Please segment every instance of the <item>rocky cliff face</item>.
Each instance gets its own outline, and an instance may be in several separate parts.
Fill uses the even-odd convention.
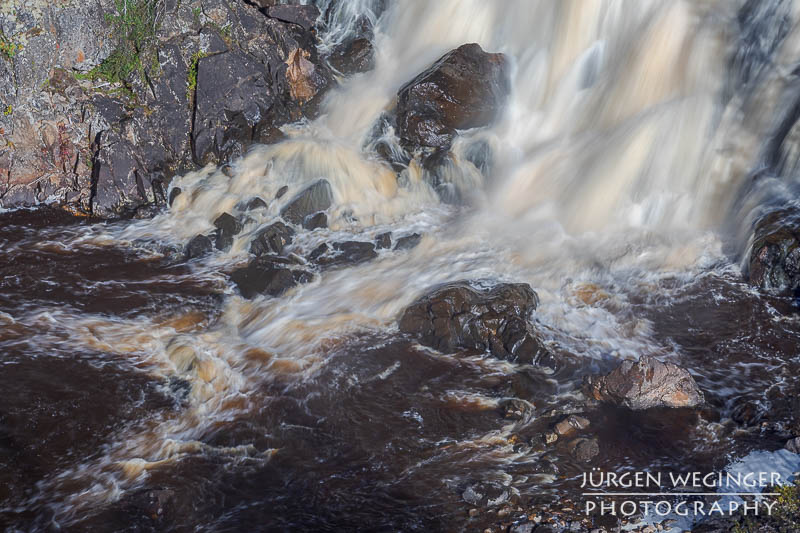
[[[332,71],[317,51],[316,21],[320,17],[316,7],[240,1],[112,0],[46,2],[39,0],[14,0],[0,9],[0,207],[6,208],[58,202],[74,211],[101,217],[147,216],[166,201],[165,192],[172,175],[203,165],[225,161],[242,153],[249,144],[273,142],[281,137],[278,126],[315,113],[322,95],[335,83]]]

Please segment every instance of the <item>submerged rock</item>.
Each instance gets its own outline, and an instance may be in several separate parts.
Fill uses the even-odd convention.
[[[462,498],[465,502],[475,506],[490,507],[500,505],[509,501],[511,494],[508,488],[496,482],[479,482],[469,485],[462,493]]]
[[[604,376],[594,376],[587,379],[584,389],[588,395],[598,401],[627,407],[636,410],[646,409],[654,407],[694,407],[703,403],[704,397],[690,373],[686,370],[671,363],[665,363],[649,356],[643,356],[637,361],[626,360],[612,372]]]
[[[327,180],[322,179],[317,181],[302,191],[281,210],[281,214],[283,218],[292,223],[299,225],[303,223],[306,217],[315,213],[326,210],[332,205],[333,197],[331,186]]]
[[[272,296],[279,296],[291,288],[301,283],[310,281],[312,275],[307,271],[291,269],[286,266],[288,261],[270,256],[262,256],[251,261],[246,267],[235,270],[231,275],[231,279],[237,286],[241,294],[246,298],[252,298],[260,294]]]
[[[415,336],[422,344],[446,353],[450,353],[461,350],[488,351],[496,357],[522,363],[554,367],[555,361],[536,336],[527,319],[538,304],[538,296],[528,284],[502,284],[490,290],[476,290],[464,281],[439,287],[416,301],[405,310],[399,321],[400,331]]]
[[[587,463],[591,461],[600,453],[599,444],[597,439],[577,438],[572,441],[567,445],[572,456],[578,461]]]
[[[457,129],[467,129],[488,125],[496,118],[510,90],[508,61],[504,55],[484,52],[478,44],[466,44],[447,53],[426,70],[400,89],[398,94],[397,115],[397,125],[402,143],[409,148],[427,147],[445,149],[449,148]]]
[[[258,232],[256,236],[251,243],[250,252],[257,256],[270,253],[281,254],[285,246],[292,243],[294,234],[294,230],[282,222],[279,221]]]
[[[412,234],[398,238],[393,249],[398,250],[406,250],[411,249],[417,246],[421,239],[421,235],[417,233]]]
[[[386,232],[381,234],[377,235],[375,243],[377,249],[387,249],[391,247],[392,241],[392,232]]]
[[[355,265],[368,261],[377,257],[377,253],[372,242],[350,241],[333,243],[330,247],[324,243],[311,252],[310,259],[325,267],[345,265]]]

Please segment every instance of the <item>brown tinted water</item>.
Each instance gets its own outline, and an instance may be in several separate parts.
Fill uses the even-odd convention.
[[[3,215],[0,230],[0,312],[0,388],[4,397],[0,410],[0,523],[13,530],[128,531],[460,531],[480,530],[498,522],[496,514],[485,510],[471,519],[461,493],[474,482],[493,482],[510,487],[510,499],[525,510],[564,507],[566,500],[580,501],[579,477],[588,467],[575,461],[562,445],[541,446],[536,439],[566,412],[584,412],[602,453],[591,465],[605,469],[716,470],[753,449],[779,449],[790,434],[797,386],[799,328],[789,300],[756,295],[722,264],[691,279],[666,278],[644,291],[630,284],[625,309],[616,312],[651,320],[654,340],[673,349],[675,361],[690,369],[707,398],[705,409],[632,411],[603,407],[585,408],[575,393],[584,375],[613,368],[617,362],[561,353],[562,365],[553,376],[475,356],[443,355],[423,349],[393,332],[355,333],[325,346],[317,370],[299,377],[264,366],[270,376],[227,400],[238,403],[191,435],[199,444],[147,469],[147,476],[103,477],[116,468],[104,461],[129,440],[190,410],[192,384],[183,378],[166,375],[136,355],[129,342],[87,350],[81,321],[154,321],[197,336],[216,327],[227,296],[222,282],[194,273],[195,266],[140,248],[117,244],[77,243],[75,237],[91,229],[90,222],[54,214],[19,212]],[[505,407],[512,398],[528,402],[523,419],[508,418]],[[114,478],[115,490],[83,500],[80,494]],[[271,354],[252,351],[248,357],[259,367]]]

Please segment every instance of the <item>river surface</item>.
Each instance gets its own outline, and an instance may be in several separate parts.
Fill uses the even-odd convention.
[[[472,515],[463,491],[478,482],[503,487],[513,510],[580,507],[580,476],[588,469],[560,445],[539,447],[537,438],[567,413],[584,413],[601,450],[590,466],[609,470],[718,471],[754,450],[778,450],[792,434],[800,328],[792,297],[759,293],[743,281],[742,267],[753,217],[790,196],[798,151],[786,149],[784,159],[754,186],[753,172],[761,169],[800,47],[796,6],[791,2],[627,1],[417,1],[389,3],[362,1],[339,3],[321,37],[323,49],[342,40],[361,14],[375,21],[376,69],[346,80],[327,98],[321,118],[286,128],[287,141],[259,147],[224,169],[210,167],[172,180],[182,191],[170,208],[150,221],[99,222],[54,211],[13,211],[0,216],[0,525],[20,531],[481,531],[502,522],[495,509]],[[417,164],[395,174],[375,153],[376,142],[398,147],[393,130],[375,131],[398,89],[446,51],[472,41],[513,61],[512,94],[503,116],[491,127],[461,133],[446,180],[468,194],[468,206],[442,203]],[[560,364],[555,373],[480,356],[436,353],[399,334],[396,320],[403,309],[433,285],[464,280],[530,283],[542,300],[533,318]],[[372,239],[384,232],[424,235],[412,250],[383,250],[372,262],[326,270],[278,298],[243,299],[227,275],[247,261],[249,242],[299,190],[323,176],[334,188],[328,228],[299,232],[288,251],[304,257],[322,242]],[[584,378],[644,354],[687,367],[706,396],[704,409],[632,411],[586,404],[579,391]],[[186,262],[179,252],[193,236],[211,230],[216,217],[257,194],[270,203],[251,217],[229,251]],[[272,201],[284,185],[290,192]]]

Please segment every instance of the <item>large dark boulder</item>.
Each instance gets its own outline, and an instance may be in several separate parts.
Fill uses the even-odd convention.
[[[245,267],[235,270],[231,275],[231,279],[237,286],[241,294],[246,298],[252,298],[259,295],[279,296],[296,285],[310,280],[311,276],[309,272],[289,268],[287,262],[273,256],[264,256],[254,259]]]
[[[704,403],[704,397],[690,373],[686,370],[672,363],[665,363],[648,356],[641,356],[639,361],[626,360],[615,370],[604,376],[592,376],[587,379],[584,388],[587,395],[599,401],[638,410],[656,407],[694,407]]]
[[[793,210],[781,210],[763,217],[756,226],[754,239],[749,258],[748,269],[748,276],[750,283],[763,289],[784,290],[800,290],[800,213]]]
[[[333,197],[331,186],[327,180],[322,179],[317,181],[302,191],[289,202],[281,211],[283,218],[292,223],[302,225],[306,217],[327,209],[332,205]]]
[[[404,311],[399,322],[400,331],[414,336],[424,345],[449,353],[463,350],[481,352],[487,351],[496,357],[513,361],[553,367],[555,363],[552,356],[537,337],[528,321],[529,316],[538,304],[538,296],[528,284],[502,284],[487,290],[477,290],[464,281],[439,287],[417,300]]]
[[[446,149],[450,146],[457,129],[467,129],[488,125],[496,118],[510,90],[508,61],[503,54],[485,53],[478,44],[466,44],[446,54],[425,71],[401,88],[398,94],[397,115],[397,126],[401,141],[407,148],[427,148]]]

